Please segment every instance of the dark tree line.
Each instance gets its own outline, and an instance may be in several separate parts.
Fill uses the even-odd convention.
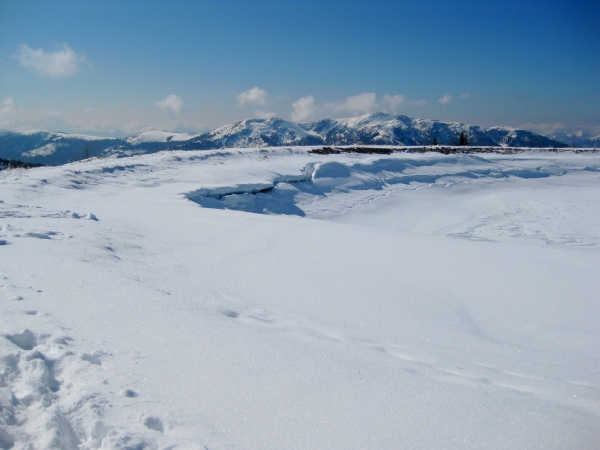
[[[26,169],[45,166],[44,164],[40,164],[25,162],[17,160],[12,160],[0,158],[0,170],[7,169],[11,169],[24,168]]]

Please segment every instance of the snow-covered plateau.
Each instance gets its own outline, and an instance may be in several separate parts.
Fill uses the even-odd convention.
[[[55,167],[0,171],[0,448],[7,449],[483,449],[598,449],[600,439],[600,157],[599,153],[441,154],[312,154],[306,146],[202,151],[172,151],[122,158],[93,159]]]

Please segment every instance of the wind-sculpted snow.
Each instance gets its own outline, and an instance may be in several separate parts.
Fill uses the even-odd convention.
[[[437,185],[447,186],[452,184],[471,182],[484,183],[488,181],[510,178],[528,179],[549,177],[556,174],[545,167],[534,166],[526,168],[516,166],[510,167],[505,162],[501,165],[481,157],[471,156],[461,156],[440,159],[433,156],[425,159],[385,158],[363,163],[348,164],[334,161],[307,164],[301,176],[278,175],[272,183],[244,184],[211,188],[201,188],[186,194],[186,197],[204,207],[220,209],[227,209],[266,214],[289,214],[303,216],[314,213],[318,215],[321,208],[321,203],[330,204],[325,210],[341,213],[345,210],[387,195],[391,191],[399,189],[415,189]]]
[[[600,302],[600,215],[600,159],[597,153],[442,154],[436,153],[316,154],[308,147],[184,151],[82,161],[58,167],[4,170],[0,179],[0,448],[20,450],[81,449],[271,449],[294,448],[365,449],[597,448],[600,425]]]

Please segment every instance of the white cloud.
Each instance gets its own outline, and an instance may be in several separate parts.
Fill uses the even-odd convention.
[[[12,98],[8,98],[0,104],[0,127],[12,126],[15,122],[20,108],[16,104]]]
[[[258,110],[254,112],[254,116],[257,118],[264,119],[268,119],[272,118],[276,116],[277,115],[273,112]]]
[[[164,99],[155,104],[164,111],[167,115],[171,116],[175,116],[179,115],[183,107],[184,103],[182,99],[178,96],[173,94],[168,96]]]
[[[400,94],[391,96],[386,94],[383,98],[383,102],[387,104],[393,109],[397,107],[405,101],[405,96]]]
[[[12,56],[18,60],[21,66],[31,69],[42,75],[48,76],[52,78],[68,77],[76,75],[79,69],[79,65],[86,60],[85,56],[76,53],[68,44],[64,43],[55,52],[46,52],[42,49],[33,49],[23,43],[19,49],[19,53]]]
[[[446,105],[450,103],[454,97],[453,96],[449,94],[445,94],[444,96],[439,99],[438,100],[439,103],[443,105]]]
[[[330,102],[319,106],[312,95],[298,99],[292,106],[291,120],[299,122],[305,121],[314,120],[318,117],[327,116],[334,116],[342,114],[355,115],[368,114],[380,111],[397,113],[400,105],[404,104],[420,106],[429,103],[425,100],[407,100],[405,95],[399,94],[393,95],[385,94],[382,98],[378,98],[375,93],[368,93],[364,92],[357,95],[347,97],[343,102]]]
[[[460,96],[461,99],[469,99],[471,97],[471,93],[462,93]]]
[[[263,106],[266,105],[266,101],[268,95],[266,91],[257,87],[251,89],[238,95],[238,101],[240,106],[244,106],[247,104],[258,104]]]
[[[357,95],[348,97],[343,103],[337,104],[333,103],[328,105],[328,107],[336,112],[348,112],[356,114],[374,112],[379,106],[375,93],[361,93]]]
[[[299,99],[296,102],[292,103],[293,110],[291,114],[291,121],[301,122],[310,120],[315,118],[315,116],[317,109],[315,102],[314,96],[310,95]]]
[[[85,107],[85,112],[92,113],[92,112],[96,112],[99,111],[95,108],[91,107],[87,107],[86,109]]]

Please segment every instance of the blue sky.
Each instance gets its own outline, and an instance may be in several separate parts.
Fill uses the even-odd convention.
[[[378,111],[473,124],[519,126],[545,133],[558,129],[600,131],[600,7],[598,1],[485,1],[481,0],[361,1],[164,1],[52,1],[0,0],[0,129],[47,129],[118,136],[149,129],[201,132],[243,118],[272,116],[303,121],[328,117],[348,117]]]

